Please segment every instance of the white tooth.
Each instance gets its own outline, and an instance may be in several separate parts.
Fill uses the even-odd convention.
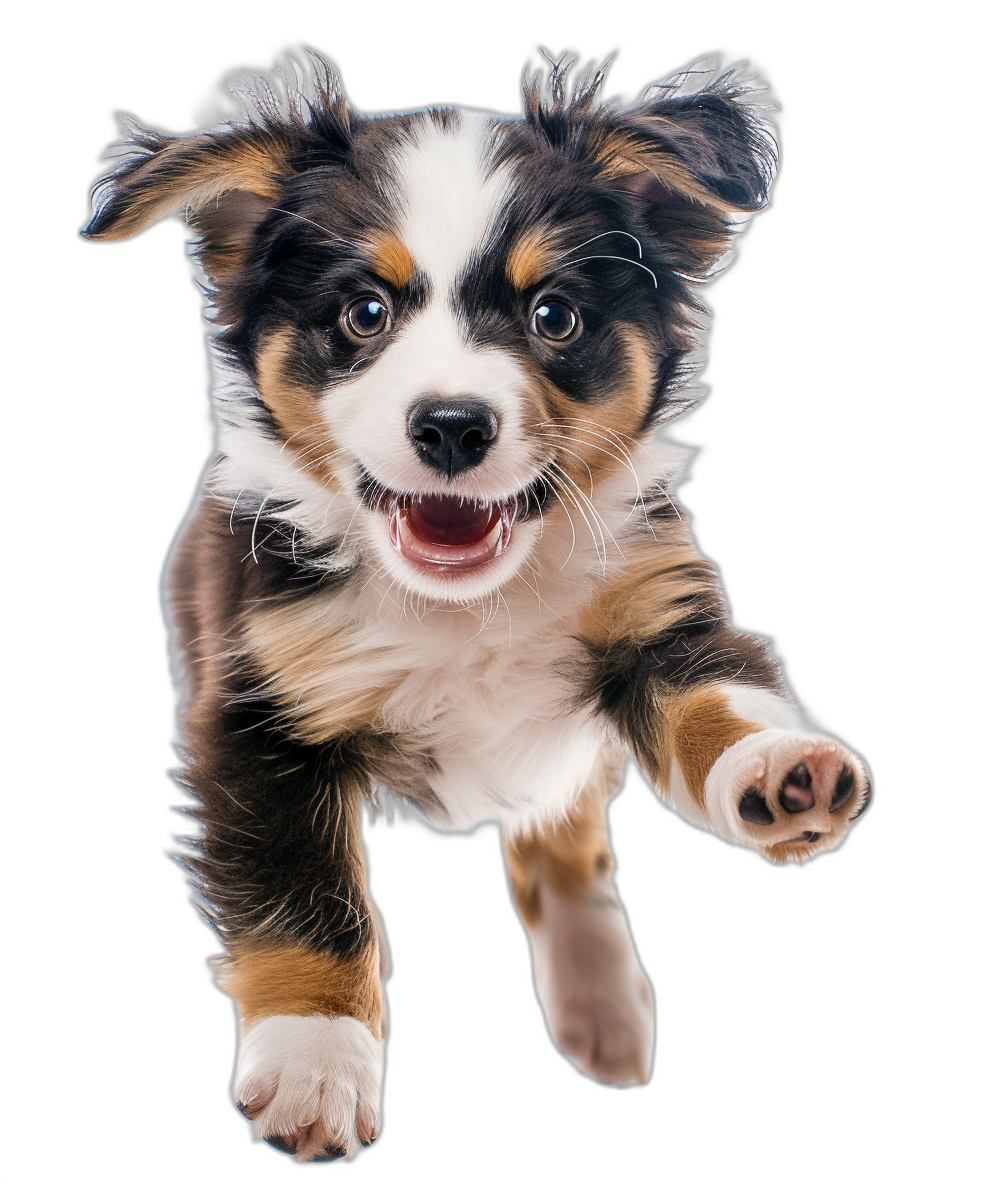
[[[400,512],[398,506],[393,517],[393,524],[392,541],[397,551],[401,553],[400,518]]]
[[[504,536],[501,521],[499,520],[495,527],[495,531],[497,535],[494,552],[495,557],[500,556],[503,552],[503,540]]]

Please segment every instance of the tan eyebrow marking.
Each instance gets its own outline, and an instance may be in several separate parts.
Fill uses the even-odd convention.
[[[391,233],[383,232],[368,240],[373,254],[373,264],[375,272],[397,288],[402,288],[409,282],[414,270],[414,263],[409,251],[400,238]]]
[[[552,239],[540,229],[533,229],[520,237],[510,251],[506,266],[506,276],[520,291],[536,284],[548,274],[553,247]]]

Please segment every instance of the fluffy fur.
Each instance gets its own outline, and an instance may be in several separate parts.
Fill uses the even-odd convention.
[[[531,936],[538,987],[555,1040],[582,1069],[607,1082],[644,1081],[651,1065],[652,1003],[612,881],[604,809],[631,752],[661,795],[693,822],[777,860],[805,858],[836,844],[869,800],[866,766],[838,742],[808,735],[765,644],[731,628],[712,568],[698,556],[672,492],[679,461],[658,427],[688,406],[698,284],[708,277],[746,215],[765,204],[776,148],[739,73],[675,75],[625,110],[599,101],[600,73],[570,84],[564,64],[527,84],[522,119],[443,109],[371,118],[351,110],[329,65],[317,59],[311,93],[257,88],[246,121],[179,137],[132,126],[124,159],[99,185],[88,238],[120,239],[173,212],[191,224],[217,322],[212,340],[219,451],[170,565],[169,606],[187,679],[185,773],[203,833],[186,864],[227,949],[221,975],[244,1020],[237,1099],[267,1140],[303,1159],[348,1155],[376,1134],[383,1025],[378,922],[367,896],[358,831],[359,805],[382,787],[444,826],[501,820],[515,897]]]

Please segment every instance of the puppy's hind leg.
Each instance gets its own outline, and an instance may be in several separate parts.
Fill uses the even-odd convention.
[[[591,783],[568,818],[554,827],[506,839],[505,856],[516,903],[530,938],[535,982],[550,1034],[561,1051],[581,1070],[603,1082],[623,1085],[646,1082],[650,1074],[653,1053],[654,1019],[652,992],[634,949],[627,918],[613,883],[613,861],[606,827],[606,806],[619,781],[623,754],[609,753],[600,758]]]

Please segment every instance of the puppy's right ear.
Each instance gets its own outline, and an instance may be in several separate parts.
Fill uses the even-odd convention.
[[[96,240],[116,240],[132,236],[162,217],[181,212],[201,237],[196,249],[206,273],[213,281],[233,271],[246,257],[257,225],[281,198],[286,180],[312,162],[328,162],[348,151],[351,119],[334,70],[315,54],[315,94],[308,100],[294,91],[286,104],[264,79],[250,96],[258,114],[246,123],[229,123],[219,130],[184,136],[171,136],[127,121],[130,137],[123,146],[127,152],[119,165],[96,184],[93,191],[94,215],[81,234]]]
[[[198,251],[205,270],[213,279],[227,273],[243,260],[257,224],[280,196],[284,181],[293,171],[289,162],[298,148],[293,136],[278,129],[236,128],[175,138],[133,124],[128,153],[120,165],[94,186],[95,212],[82,234],[91,239],[116,240],[132,236],[162,217],[181,212],[201,235]]]

